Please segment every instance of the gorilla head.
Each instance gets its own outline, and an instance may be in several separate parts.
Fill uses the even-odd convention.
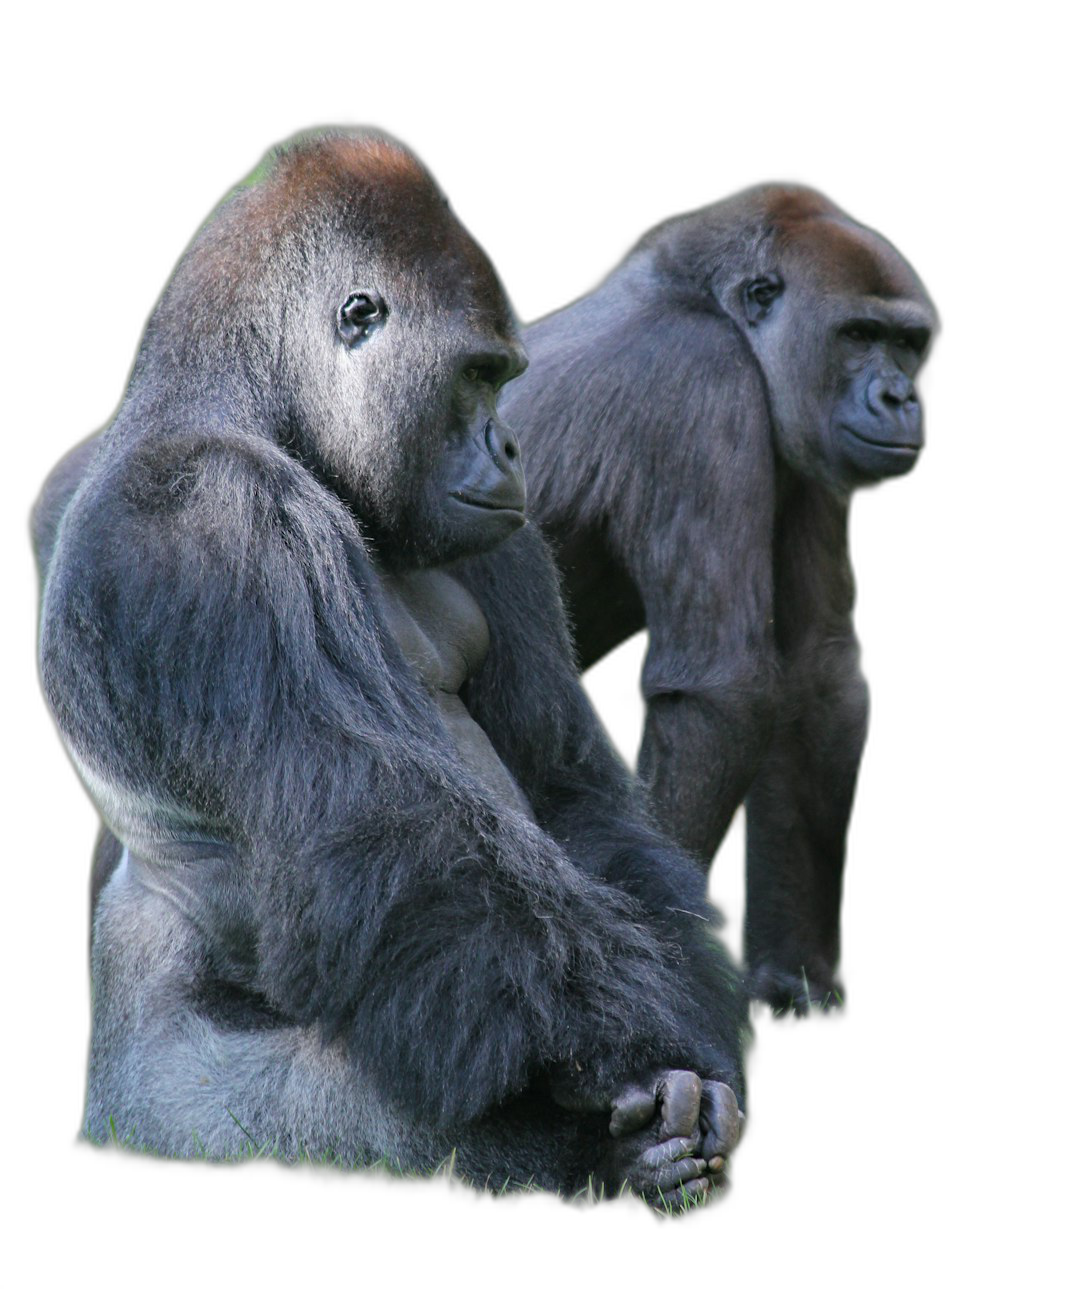
[[[841,491],[910,471],[923,445],[922,413],[914,383],[937,325],[935,310],[914,270],[883,237],[857,224],[819,193],[795,186],[767,185],[748,190],[684,221],[664,225],[667,243],[661,252],[670,265],[692,266],[743,333],[759,363],[766,381],[778,453],[795,470]]]
[[[137,370],[174,371],[189,392],[209,386],[229,390],[224,411],[259,422],[350,505],[382,561],[395,568],[424,567],[490,548],[524,523],[524,482],[516,441],[495,412],[496,391],[526,366],[509,306],[489,260],[454,216],[431,176],[403,146],[379,132],[334,130],[302,135],[273,150],[246,181],[224,200],[184,257],[151,321]]]

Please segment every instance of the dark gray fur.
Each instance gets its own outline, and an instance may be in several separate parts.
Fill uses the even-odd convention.
[[[922,418],[913,383],[936,326],[935,312],[918,277],[891,245],[808,188],[767,184],[652,229],[596,291],[525,329],[531,369],[503,395],[502,409],[517,428],[531,484],[530,508],[556,547],[581,665],[587,667],[643,626],[650,637],[641,683],[648,710],[638,766],[661,826],[707,867],[740,802],[748,808],[746,949],[752,992],[781,1010],[838,1001],[839,916],[846,833],[867,723],[867,695],[852,618],[855,587],[846,538],[852,489],[911,469],[922,445]]]
[[[327,132],[286,146],[199,231],[150,320],[126,395],[112,425],[56,467],[34,515],[35,544],[43,576],[41,682],[65,743],[108,828],[95,856],[92,1039],[85,1129],[176,1155],[232,1155],[255,1142],[291,1158],[304,1151],[428,1170],[450,1153],[469,1179],[574,1190],[587,1180],[707,1184],[704,1154],[734,1144],[716,1100],[719,1081],[742,1093],[743,988],[714,937],[701,874],[650,825],[637,788],[613,754],[578,684],[552,562],[540,534],[511,511],[450,505],[446,471],[460,467],[471,488],[511,486],[513,443],[494,413],[495,388],[522,366],[512,321],[497,279],[428,176],[400,145],[372,133]],[[666,1069],[690,1070],[690,1107],[697,1124],[677,1175],[649,1162],[656,1141],[673,1153],[663,1115],[616,1144],[607,1121],[627,1085],[664,1104]],[[388,308],[368,337],[334,324],[341,299],[378,289]],[[437,567],[448,571],[432,604],[402,590],[401,579]],[[446,703],[460,699],[476,733],[455,739]],[[437,693],[456,647],[466,655],[448,696]],[[434,638],[434,662],[412,637],[415,625]]]

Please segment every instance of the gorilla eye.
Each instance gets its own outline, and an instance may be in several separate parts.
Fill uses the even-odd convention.
[[[375,292],[350,294],[338,311],[337,328],[342,340],[349,345],[354,345],[365,339],[373,327],[384,319],[389,311],[381,297]]]
[[[777,274],[768,274],[755,279],[743,287],[743,303],[746,316],[751,325],[755,325],[767,316],[775,299],[783,292],[784,284]]]
[[[480,377],[480,369],[474,365],[470,367],[466,368],[463,374],[466,380],[472,382],[478,381]]]
[[[903,330],[897,337],[897,343],[900,347],[909,351],[918,356],[924,352],[929,342],[929,331],[922,328]]]
[[[841,328],[841,335],[848,339],[861,344],[869,344],[878,342],[882,338],[883,330],[880,325],[871,321],[861,321],[847,324]]]

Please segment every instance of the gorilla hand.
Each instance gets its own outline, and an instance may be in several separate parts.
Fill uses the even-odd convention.
[[[815,969],[802,967],[795,971],[762,962],[748,973],[747,984],[750,997],[768,1004],[776,1017],[792,1013],[797,1017],[807,1017],[815,1007],[823,1011],[839,1008],[844,1005],[845,989],[825,963]]]
[[[656,1070],[623,1086],[603,1105],[574,1093],[569,1083],[553,1083],[553,1097],[568,1109],[583,1110],[611,1109],[610,1141],[596,1172],[605,1185],[620,1188],[625,1184],[647,1196],[652,1208],[665,1208],[689,1195],[718,1201],[727,1191],[726,1164],[738,1141],[744,1117],[728,1084],[700,1078],[690,1070]]]
[[[725,1084],[701,1078],[687,1070],[663,1070],[641,1081],[624,1086],[613,1099],[609,1130],[613,1140],[608,1156],[605,1179],[617,1185],[627,1183],[657,1209],[678,1213],[723,1186],[722,1172],[727,1158],[738,1140],[742,1120],[733,1091]]]

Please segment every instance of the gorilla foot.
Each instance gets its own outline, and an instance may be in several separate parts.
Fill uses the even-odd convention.
[[[843,1012],[847,990],[842,979],[832,972],[818,976],[810,973],[804,968],[799,973],[782,971],[767,965],[750,974],[749,993],[759,1011],[780,1011],[786,1020],[795,1017],[824,1017],[830,1020]]]
[[[623,1088],[614,1098],[609,1130],[613,1139],[605,1173],[615,1186],[628,1186],[659,1211],[676,1214],[702,1203],[725,1186],[723,1171],[728,1156],[738,1142],[742,1118],[733,1091],[723,1083],[700,1079],[695,1073],[684,1070],[666,1070],[649,1079]]]

